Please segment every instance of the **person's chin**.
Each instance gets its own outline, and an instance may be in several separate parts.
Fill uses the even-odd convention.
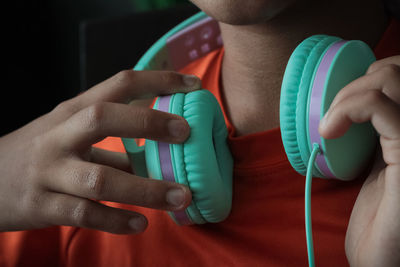
[[[281,12],[292,3],[296,0],[254,0],[250,1],[236,0],[190,0],[192,2],[207,14],[220,22],[233,25],[247,25],[258,24],[270,20]]]

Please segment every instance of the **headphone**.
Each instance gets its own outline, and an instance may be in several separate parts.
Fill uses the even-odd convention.
[[[122,140],[135,171],[139,176],[176,182],[188,186],[192,193],[192,202],[184,211],[174,212],[169,212],[170,217],[179,225],[200,224],[208,222],[216,223],[224,220],[230,214],[232,198],[232,186],[233,160],[226,141],[228,133],[222,111],[215,97],[208,90],[199,90],[185,94],[181,93],[158,97],[153,107],[155,109],[179,115],[186,119],[191,129],[190,137],[182,144],[170,144],[146,139],[144,146],[138,147],[134,139],[124,138]],[[184,21],[160,38],[143,56],[133,70],[173,70],[177,71],[204,55],[222,46],[222,41],[218,24],[215,20],[201,12]]]
[[[282,84],[280,106],[280,123],[282,139],[285,151],[292,166],[297,172],[306,177],[306,227],[309,262],[313,267],[313,253],[311,227],[311,176],[344,180],[351,180],[358,176],[366,168],[374,153],[377,141],[376,132],[370,123],[353,124],[343,137],[330,140],[322,138],[318,132],[319,123],[339,90],[352,81],[365,74],[368,68],[375,60],[374,54],[368,46],[361,41],[345,41],[339,38],[325,35],[316,35],[308,38],[298,45],[288,61]],[[192,192],[193,200],[185,211],[169,213],[172,219],[180,225],[197,224],[222,221],[228,216],[231,209],[233,160],[226,142],[227,130],[222,112],[215,97],[208,90],[200,90],[185,94],[181,93],[158,97],[153,108],[182,116],[186,119],[191,129],[191,135],[184,144],[168,144],[147,139],[144,147],[138,147],[133,139],[122,138],[124,145],[137,174],[146,177],[177,182],[188,186]],[[157,41],[143,56],[133,70],[178,70],[199,58],[223,45],[218,23],[203,12],[199,12],[175,27]]]

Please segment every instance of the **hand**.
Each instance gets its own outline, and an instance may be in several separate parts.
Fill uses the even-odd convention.
[[[370,120],[380,136],[381,153],[377,156],[373,169],[364,183],[353,209],[346,236],[346,254],[351,266],[400,266],[400,56],[395,56],[378,61],[371,65],[366,75],[354,81],[342,89],[334,100],[319,130],[323,138],[334,138],[342,136],[352,123],[360,123]]]
[[[142,215],[131,211],[114,208],[104,205],[95,200],[112,201],[165,210],[182,210],[191,202],[191,194],[188,188],[178,184],[139,177],[129,173],[130,167],[127,155],[93,148],[93,144],[108,136],[147,138],[172,143],[181,143],[188,137],[190,129],[186,121],[182,117],[139,106],[127,105],[131,100],[140,98],[195,90],[201,87],[201,81],[195,76],[187,76],[167,71],[141,71],[125,70],[76,97],[60,104],[52,111],[18,130],[0,138],[0,231],[21,230],[47,227],[54,225],[65,225],[89,228],[120,234],[143,232],[147,225],[147,219]]]

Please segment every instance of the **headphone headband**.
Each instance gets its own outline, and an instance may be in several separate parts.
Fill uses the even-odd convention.
[[[222,46],[222,40],[218,23],[203,12],[199,12],[176,26],[159,39],[141,58],[134,68],[134,70],[173,70],[178,71],[185,66],[189,64],[193,61]]]

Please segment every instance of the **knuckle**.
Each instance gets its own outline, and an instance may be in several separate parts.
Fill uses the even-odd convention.
[[[79,106],[74,99],[70,99],[60,103],[53,109],[52,113],[71,115],[77,112],[80,108]]]
[[[96,131],[100,129],[102,125],[102,122],[104,119],[105,110],[106,108],[104,103],[96,103],[86,108],[85,109],[82,113],[81,123],[83,124],[82,127],[88,130],[91,130]]]
[[[180,75],[172,71],[163,71],[160,75],[160,77],[162,84],[171,85],[176,85],[181,83],[182,79]]]
[[[398,78],[400,75],[400,66],[398,66],[394,64],[389,64],[382,67],[382,74],[384,78],[384,79],[388,79],[396,77]]]
[[[47,199],[46,207],[45,212],[44,220],[43,223],[59,224],[65,222],[67,216],[68,217],[71,213],[71,212],[68,207],[68,205],[63,198],[57,197],[53,197],[50,201]]]
[[[375,71],[381,67],[381,63],[378,61],[376,61],[372,63],[368,68],[367,73],[370,73]]]
[[[129,70],[123,70],[114,75],[113,80],[117,85],[124,86],[133,82],[135,78],[136,74],[136,72],[128,69]]]
[[[24,214],[28,215],[30,217],[38,217],[39,213],[42,209],[43,203],[41,194],[40,194],[36,192],[29,192],[23,196],[21,205],[24,212]]]
[[[101,166],[94,166],[94,167],[90,169],[87,173],[84,178],[84,188],[86,188],[90,196],[97,199],[101,199],[104,197],[107,190],[106,181],[106,172],[105,167]]]
[[[89,200],[83,199],[84,200],[80,200],[73,210],[71,214],[71,219],[73,224],[80,227],[90,228],[92,226],[91,221],[91,204]]]

